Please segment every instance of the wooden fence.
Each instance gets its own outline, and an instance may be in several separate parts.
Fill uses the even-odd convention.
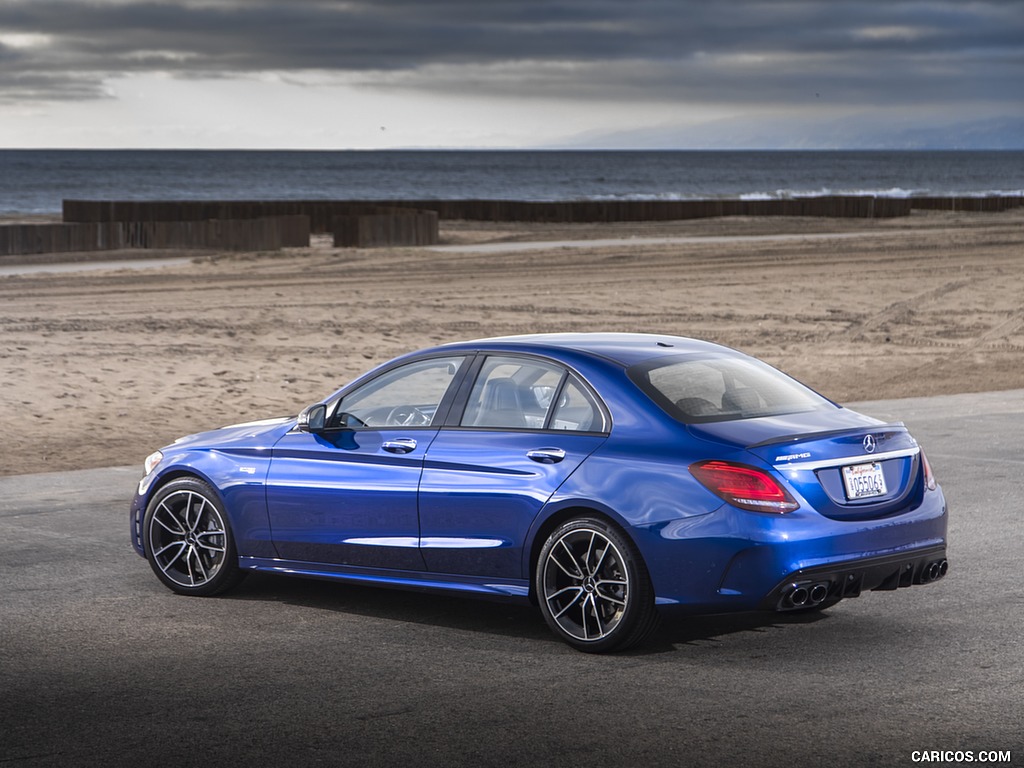
[[[914,209],[965,211],[1001,211],[1024,205],[1024,196],[890,198],[861,195],[759,200],[720,199],[695,200],[559,201],[469,200],[367,200],[363,201],[297,200],[267,201],[117,201],[64,200],[64,222],[240,220],[267,217],[302,215],[309,216],[311,232],[332,233],[335,218],[362,215],[385,215],[381,208],[400,209],[395,215],[408,215],[408,209],[435,212],[441,220],[460,219],[489,221],[566,222],[663,221],[728,216],[796,216],[882,218],[906,216]]]
[[[379,202],[311,200],[247,201],[241,200],[219,201],[117,201],[63,200],[63,220],[67,222],[166,221],[242,220],[299,215],[309,217],[311,233],[332,234],[334,220],[339,217],[358,215],[382,215],[382,209],[409,208],[390,201]],[[402,210],[400,215],[406,215],[409,211]]]
[[[491,200],[443,201],[402,201],[401,205],[414,208],[436,210],[441,219],[459,219],[495,221],[566,223],[599,223],[682,220],[730,216],[805,216],[883,218],[910,215],[910,206],[905,200],[864,196],[831,196],[818,198],[758,200],[719,199],[664,201],[655,200],[546,202]]]
[[[993,196],[975,197],[952,196],[948,197],[918,197],[910,198],[913,209],[972,212],[1000,212],[1019,207],[1024,207],[1024,196]]]
[[[150,249],[211,249],[233,251],[277,250],[283,247],[306,247],[310,242],[309,219],[304,216],[284,216],[248,220],[165,221],[118,221],[46,224],[16,224],[0,226],[0,255],[14,255],[112,250],[129,248]]]
[[[885,218],[908,216],[913,209],[957,211],[1002,211],[1024,205],[1024,196],[898,198],[840,195],[790,199],[746,200],[739,199],[587,201],[447,200],[306,200],[137,201],[63,200],[64,224],[0,226],[0,254],[10,254],[102,250],[120,248],[214,248],[224,250],[261,250],[308,246],[310,233],[333,234],[337,246],[427,245],[438,242],[438,219],[463,220],[566,223],[662,221],[731,216],[765,216]]]
[[[385,207],[375,211],[368,209],[356,214],[337,216],[333,219],[331,227],[334,237],[334,246],[341,247],[415,246],[437,244],[439,240],[438,214],[434,211],[389,208]]]
[[[63,207],[65,222],[139,221],[188,221],[212,219],[245,219],[272,216],[305,215],[310,218],[312,233],[331,233],[335,218],[362,215],[379,216],[381,207],[435,212],[439,219],[532,222],[560,222],[662,221],[727,216],[799,216],[885,218],[910,215],[910,199],[867,196],[829,196],[778,200],[707,200],[549,201],[479,200],[366,200],[332,201],[328,200],[234,201],[109,201],[65,200]]]

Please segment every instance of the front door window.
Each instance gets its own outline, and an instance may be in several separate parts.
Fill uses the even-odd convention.
[[[383,374],[344,396],[338,404],[328,426],[337,428],[427,427],[433,423],[439,406],[464,358],[460,357],[443,357],[423,360],[405,365]]]

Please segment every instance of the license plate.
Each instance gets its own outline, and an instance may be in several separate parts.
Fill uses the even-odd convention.
[[[864,464],[846,466],[842,468],[844,484],[848,500],[857,500],[885,495],[887,491],[883,471],[880,463],[875,462]]]

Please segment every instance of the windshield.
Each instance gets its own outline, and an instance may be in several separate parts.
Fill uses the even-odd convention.
[[[643,391],[672,417],[684,423],[702,423],[788,414],[835,407],[831,402],[771,366],[751,358],[740,356],[689,355],[680,357],[661,358],[631,367],[628,371],[629,376]]]

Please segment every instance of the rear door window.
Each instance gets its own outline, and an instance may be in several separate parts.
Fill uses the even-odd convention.
[[[571,372],[556,364],[532,358],[492,355],[484,361],[470,394],[459,425],[472,428],[601,432],[606,431],[606,419],[594,395]]]

